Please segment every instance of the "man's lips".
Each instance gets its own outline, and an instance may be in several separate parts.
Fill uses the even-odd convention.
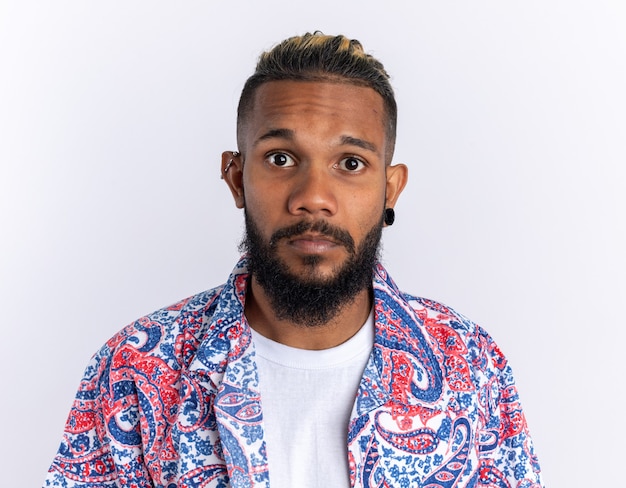
[[[313,234],[307,233],[292,237],[287,240],[288,245],[302,252],[311,253],[319,253],[328,251],[342,245],[334,240],[333,238],[323,234]]]
[[[324,221],[314,222],[306,222],[302,221],[290,226],[282,228],[273,233],[269,242],[270,246],[275,247],[280,241],[284,244],[296,246],[298,248],[312,250],[309,252],[318,252],[331,249],[334,247],[344,247],[349,254],[353,254],[355,250],[354,241],[348,232],[340,228],[331,225]]]

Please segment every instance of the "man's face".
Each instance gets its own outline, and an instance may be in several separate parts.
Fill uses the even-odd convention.
[[[248,238],[244,243],[253,253],[255,239],[269,255],[283,270],[298,282],[316,286],[328,286],[351,265],[355,265],[364,251],[376,255],[383,212],[386,206],[392,206],[403,186],[406,175],[404,166],[385,166],[386,148],[385,115],[382,97],[371,88],[327,82],[275,81],[261,85],[256,92],[253,108],[243,127],[243,162],[239,160],[234,172],[226,177],[239,207],[245,207]],[[371,280],[371,266],[365,270],[367,281]],[[402,177],[399,185],[395,175],[399,168]]]

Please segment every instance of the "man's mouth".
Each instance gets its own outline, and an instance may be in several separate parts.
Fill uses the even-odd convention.
[[[270,240],[270,245],[275,246],[281,240],[285,239],[288,244],[309,252],[321,252],[329,250],[338,246],[343,246],[350,254],[354,253],[355,247],[353,239],[347,231],[331,225],[324,221],[317,222],[300,222],[292,226],[280,229],[273,234]]]
[[[302,252],[309,253],[321,253],[329,251],[343,245],[342,243],[338,243],[335,239],[324,234],[316,233],[305,233],[292,237],[287,240],[288,245]]]

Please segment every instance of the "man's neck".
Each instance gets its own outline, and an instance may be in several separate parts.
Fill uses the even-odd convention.
[[[358,293],[350,303],[345,304],[335,316],[325,324],[310,327],[305,325],[295,323],[289,320],[277,318],[266,292],[252,276],[249,285],[245,305],[245,314],[250,326],[259,333],[272,340],[296,348],[314,350],[321,350],[337,346],[348,340],[357,333],[366,321],[372,306],[372,295],[371,290],[365,289]]]

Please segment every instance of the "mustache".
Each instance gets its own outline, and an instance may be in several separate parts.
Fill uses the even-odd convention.
[[[270,247],[274,248],[281,239],[298,236],[306,232],[315,232],[328,237],[341,244],[345,247],[350,254],[355,254],[355,244],[353,239],[348,232],[338,227],[332,225],[325,221],[320,221],[310,222],[302,221],[290,226],[282,228],[273,233],[269,242]]]

